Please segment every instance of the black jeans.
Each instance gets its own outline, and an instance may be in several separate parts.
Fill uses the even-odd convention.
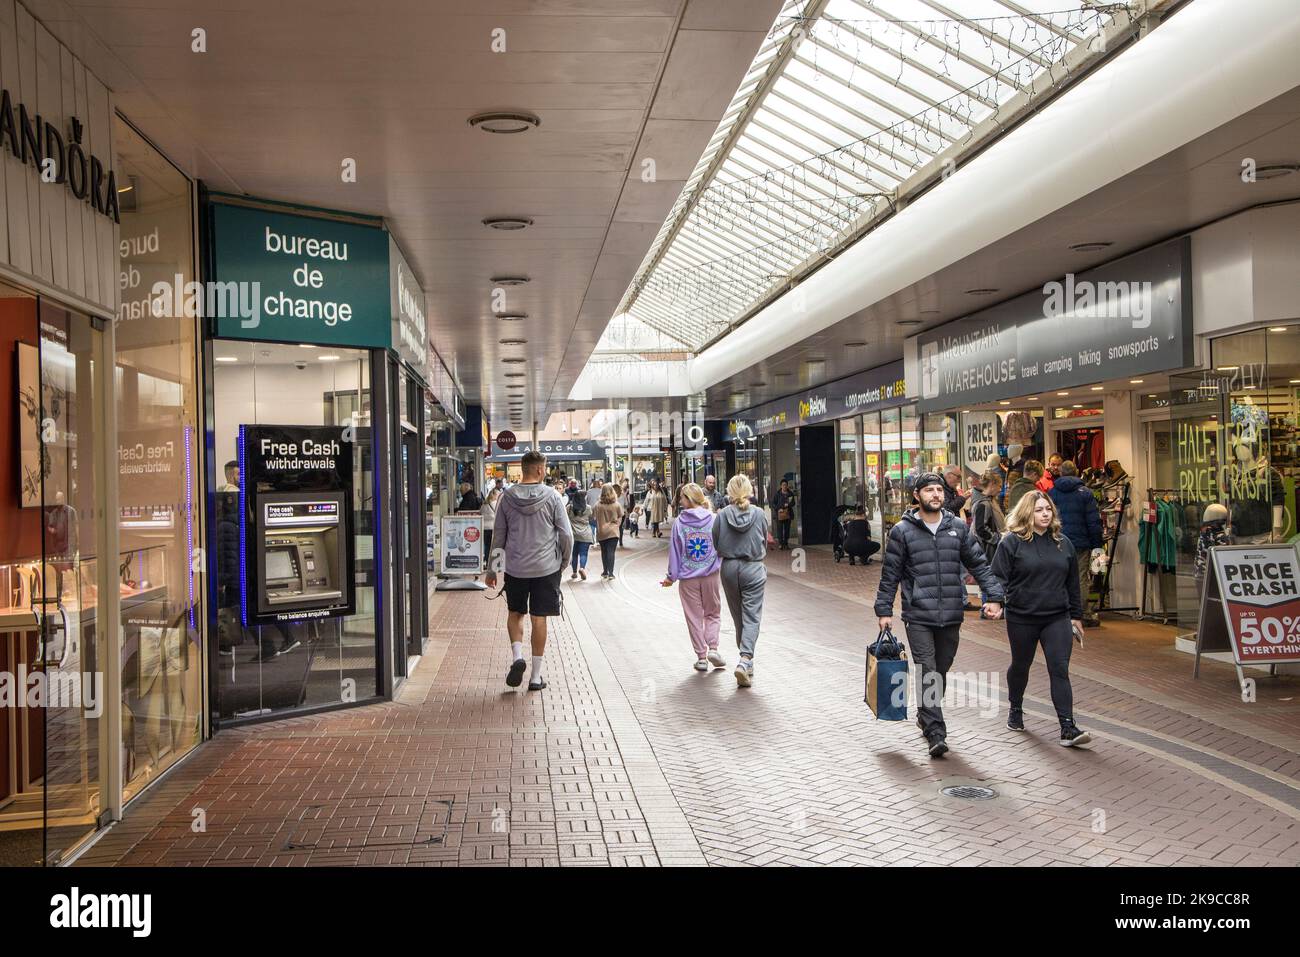
[[[1037,645],[1042,643],[1049,673],[1052,702],[1061,721],[1073,721],[1073,700],[1068,671],[1073,641],[1071,621],[1067,617],[1045,622],[1034,622],[1007,619],[1008,638],[1012,654],[1012,662],[1007,672],[1008,697],[1011,707],[1021,707]]]
[[[924,734],[930,739],[935,735],[945,738],[947,731],[941,708],[941,703],[947,674],[955,658],[960,635],[960,624],[937,628],[905,621],[905,631],[910,658],[916,667],[918,717]]]
[[[613,575],[615,562],[616,548],[619,540],[613,538],[609,538],[599,542],[602,564],[602,574]]]
[[[790,531],[792,519],[777,519],[777,537],[778,543],[781,548],[788,548]]]

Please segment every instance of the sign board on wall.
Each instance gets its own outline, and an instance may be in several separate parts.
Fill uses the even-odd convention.
[[[482,518],[478,515],[444,515],[441,520],[442,530],[440,543],[441,557],[441,570],[443,574],[477,575],[483,573],[483,546]]]
[[[211,204],[211,240],[215,282],[221,291],[216,308],[207,309],[216,337],[385,349],[394,341],[390,291],[389,236],[379,227],[218,202]]]
[[[1190,241],[1186,236],[1077,275],[1072,274],[1009,301],[910,338],[905,353],[909,364],[907,379],[917,390],[919,412],[941,411],[991,401],[1187,366],[1192,363]]]
[[[426,308],[425,295],[400,249],[390,235],[389,240],[389,275],[392,323],[392,346],[403,361],[427,382],[429,380]]]
[[[996,412],[972,412],[962,416],[962,454],[966,468],[978,474],[983,474],[989,457],[998,452],[999,438],[999,420]]]
[[[839,419],[851,415],[904,404],[906,397],[903,362],[900,361],[830,382],[816,388],[767,403],[746,411],[742,419],[732,420],[727,427],[727,441],[746,442],[752,436]]]

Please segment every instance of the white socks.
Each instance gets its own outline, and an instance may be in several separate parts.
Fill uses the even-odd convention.
[[[524,658],[523,649],[523,642],[511,642],[512,656],[512,660],[517,661]]]
[[[532,666],[530,680],[535,682],[542,679],[543,656],[532,656]]]

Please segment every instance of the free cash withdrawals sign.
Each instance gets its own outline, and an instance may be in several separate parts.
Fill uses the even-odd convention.
[[[1300,563],[1295,545],[1269,545],[1215,547],[1211,552],[1233,656],[1237,664],[1267,664],[1300,661]]]
[[[1077,275],[1070,274],[1016,298],[910,338],[905,349],[909,391],[916,390],[919,412],[939,411],[1130,376],[1185,367],[1192,363],[1190,260],[1190,239],[1185,237],[1134,254]]]
[[[214,281],[219,284],[237,284],[217,299],[227,305],[238,302],[240,309],[218,308],[212,319],[215,336],[225,338],[386,349],[393,345],[388,234],[380,227],[216,202],[210,204]]]

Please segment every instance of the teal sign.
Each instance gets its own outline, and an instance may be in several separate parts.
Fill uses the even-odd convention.
[[[389,237],[381,228],[214,202],[211,207],[215,277],[208,290],[205,314],[211,317],[215,337],[387,349],[392,345],[392,313],[390,309]]]

